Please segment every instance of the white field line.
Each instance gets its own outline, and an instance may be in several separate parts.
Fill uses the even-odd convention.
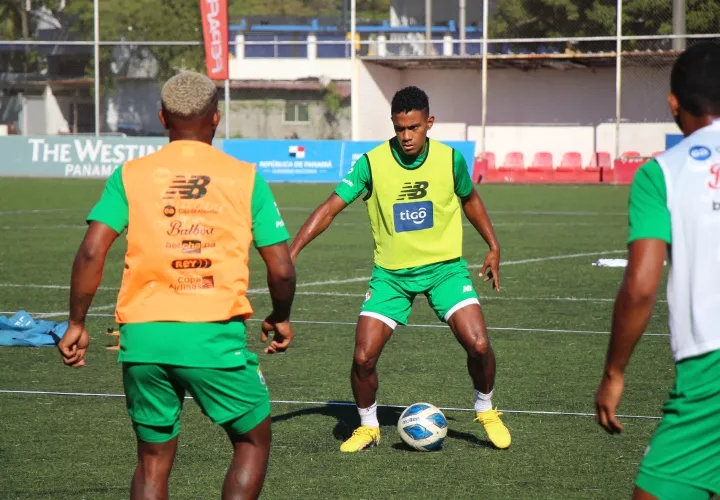
[[[21,395],[39,395],[81,397],[112,398],[124,398],[125,394],[103,393],[67,392],[53,391],[38,391],[8,390],[0,389],[0,394]],[[538,415],[571,416],[594,417],[594,413],[578,412],[552,411],[522,410],[513,410],[499,409],[502,413],[515,414]],[[336,401],[305,401],[283,400],[272,400],[272,404],[298,405],[309,406],[329,406],[356,407],[355,403]],[[624,418],[658,420],[662,418],[657,416],[633,415],[617,415],[618,418]],[[440,407],[439,410],[446,411],[475,412],[473,408]],[[378,407],[401,409],[405,409],[409,405],[377,404]],[[186,396],[185,399],[192,399],[192,396]]]
[[[502,262],[501,260],[501,268],[510,265],[516,265],[521,264],[543,262],[547,261],[560,260],[583,257],[597,256],[619,254],[628,252],[626,250],[609,250],[609,251],[581,253],[561,255],[545,257],[524,259],[514,261]],[[483,264],[475,264],[467,266],[472,269],[476,268],[481,268]]]
[[[45,230],[68,229],[87,229],[87,225],[76,225],[52,225],[18,226],[0,226],[0,230],[9,231],[13,231],[20,230],[24,231],[29,230],[40,230],[47,231]]]
[[[0,211],[0,215],[15,215],[34,214],[53,213],[73,211],[80,211],[85,209],[76,209],[78,208],[72,209],[65,208],[63,209],[49,209],[27,210],[5,211]]]
[[[575,258],[591,256],[598,256],[625,253],[628,250],[610,250],[604,251],[582,253],[568,254],[511,261],[501,262],[501,268],[506,266],[540,262]],[[341,284],[360,282],[367,282],[371,279],[368,277],[356,277],[354,278],[311,282],[297,285],[300,287],[304,287],[319,286]],[[266,287],[261,289],[250,289],[249,293],[268,292]],[[473,269],[483,267],[479,264],[475,264],[467,267]]]
[[[598,256],[625,253],[627,250],[612,250],[606,251],[569,254],[501,262],[502,267],[522,264],[576,258],[590,256]],[[318,281],[297,284],[298,288],[352,283],[359,282],[367,282],[371,279],[368,277],[356,277],[352,278]],[[61,289],[65,290],[69,289],[69,285],[51,285],[0,283],[0,287],[19,288]],[[247,293],[264,293],[268,291],[268,288],[249,289]],[[112,291],[118,291],[119,287],[100,287],[99,290]],[[483,267],[479,264],[467,266],[472,269]]]
[[[579,330],[517,327],[486,327],[490,331],[520,332],[537,333],[558,333],[571,334],[594,335],[609,335],[611,332],[603,331]],[[290,320],[294,324],[322,325],[329,326],[354,326],[358,323],[351,321],[328,321],[306,320]],[[437,324],[410,324],[404,326],[407,328],[447,329],[448,325],[439,323]],[[51,313],[44,313],[30,313],[28,314],[46,317],[59,316],[66,315],[66,312]],[[87,317],[114,317],[114,314],[100,313],[88,313]],[[654,333],[645,333],[644,336],[655,337],[668,337],[668,334]],[[246,320],[249,322],[262,322],[262,319],[254,318]],[[108,309],[113,308],[116,306],[103,306],[97,309]],[[14,314],[14,312],[0,311],[0,314]]]

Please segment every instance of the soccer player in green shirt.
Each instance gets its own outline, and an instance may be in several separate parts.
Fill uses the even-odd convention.
[[[212,422],[223,427],[235,448],[221,498],[257,498],[262,488],[268,464],[271,436],[269,393],[255,354],[247,349],[245,320],[252,311],[247,296],[249,247],[253,241],[266,264],[273,311],[263,324],[262,340],[275,333],[265,353],[285,352],[293,337],[289,316],[295,288],[295,273],[287,244],[289,237],[268,185],[250,164],[238,161],[211,146],[219,116],[216,84],[203,75],[186,71],[170,79],[163,88],[160,120],[169,131],[170,143],[154,154],[126,163],[112,174],[100,199],[88,217],[89,228],[74,261],[71,283],[69,328],[58,346],[66,364],[83,367],[89,340],[85,325],[86,315],[99,285],[108,250],[121,233],[127,230],[128,248],[115,317],[120,324],[121,346],[119,355],[128,410],[138,441],[138,464],[131,485],[131,499],[168,499],[168,481],[176,451],[184,396],[188,391]]]
[[[496,368],[495,356],[489,341],[482,311],[462,254],[462,211],[482,236],[490,248],[480,275],[491,270],[485,281],[492,280],[495,288],[499,290],[500,247],[483,204],[472,184],[466,163],[461,154],[441,142],[428,139],[427,134],[434,122],[426,93],[416,87],[408,87],[399,91],[393,98],[391,116],[396,136],[360,158],[327,201],[317,208],[297,234],[291,246],[293,261],[306,245],[329,227],[335,216],[364,193],[375,244],[375,266],[357,325],[351,384],[362,424],[341,447],[342,452],[356,452],[378,444],[380,437],[376,400],[378,381],[376,365],[384,346],[398,324],[406,324],[415,295],[424,294],[440,320],[445,321],[467,352],[467,367],[475,389],[476,420],[482,424],[491,442],[498,448],[508,448],[512,437],[491,402]]]
[[[667,257],[671,264],[667,288],[670,340],[676,371],[675,382],[663,409],[663,416],[641,460],[633,498],[637,500],[706,500],[720,492],[720,251],[720,44],[707,42],[693,45],[679,56],[671,72],[669,101],[670,109],[685,137],[679,144],[642,166],[633,179],[629,199],[628,265],[615,304],[611,335],[603,376],[596,394],[596,412],[598,423],[613,435],[624,430],[616,415],[624,389],[626,366],[649,321]]]

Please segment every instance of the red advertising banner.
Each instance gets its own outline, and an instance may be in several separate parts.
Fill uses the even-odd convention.
[[[207,75],[214,80],[225,80],[229,78],[228,62],[229,56],[228,52],[229,48],[228,41],[228,15],[227,0],[200,0],[206,65]]]

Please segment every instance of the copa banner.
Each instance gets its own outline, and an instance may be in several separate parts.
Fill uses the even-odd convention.
[[[107,178],[123,163],[152,153],[167,145],[168,139],[164,137],[37,137],[7,136],[0,138],[0,149],[3,153],[0,159],[0,176],[28,177]],[[241,160],[256,164],[259,173],[269,182],[297,182],[338,183],[343,178],[361,156],[381,143],[377,141],[360,142],[333,140],[264,140],[230,139],[214,141],[213,146]],[[452,147],[461,152],[468,163],[468,169],[471,174],[475,142],[446,142]]]
[[[228,31],[228,15],[227,0],[200,0],[207,75],[214,80],[225,80],[229,78],[228,62],[229,58]]]

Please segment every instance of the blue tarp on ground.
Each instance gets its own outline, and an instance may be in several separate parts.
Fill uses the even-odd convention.
[[[68,326],[67,322],[58,323],[58,322],[43,320],[35,320],[25,311],[20,311],[9,318],[4,315],[0,316],[0,346],[33,347],[54,346],[64,334]]]

